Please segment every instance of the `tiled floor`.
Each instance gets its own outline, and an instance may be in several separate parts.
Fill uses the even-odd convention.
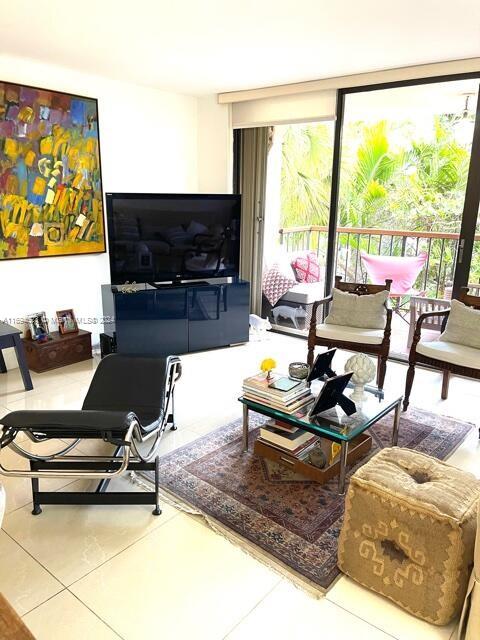
[[[417,620],[389,602],[342,577],[324,597],[316,600],[212,531],[201,519],[179,512],[165,504],[162,516],[154,519],[148,507],[89,507],[47,506],[40,517],[31,516],[29,481],[20,479],[3,479],[7,494],[7,511],[0,534],[0,587],[39,640],[109,639],[141,640],[146,638],[228,640],[265,638],[326,637],[334,639],[451,639],[455,625],[440,629]],[[255,371],[262,357],[275,356],[282,370],[290,361],[306,358],[306,342],[295,338],[271,334],[266,341],[182,357],[184,374],[176,396],[178,432],[167,432],[161,447],[165,453],[241,415],[240,404],[236,401],[243,377]],[[32,377],[36,389],[25,394],[17,369],[0,376],[0,413],[20,408],[79,408],[96,363],[92,361]],[[419,370],[411,404],[476,423],[480,383],[453,378],[449,401],[440,401],[440,374]],[[454,464],[480,475],[480,446],[474,431],[449,460]],[[387,375],[388,388],[403,390],[406,367],[390,362]],[[79,490],[86,482],[49,481],[53,489]],[[134,488],[126,477],[114,482],[125,491]],[[6,452],[9,464],[22,462],[13,452]],[[337,354],[336,367],[339,371],[346,354]]]

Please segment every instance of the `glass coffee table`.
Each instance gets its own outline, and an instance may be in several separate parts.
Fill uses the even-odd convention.
[[[292,415],[240,396],[239,400],[243,405],[243,442],[244,450],[248,451],[249,427],[249,410],[253,411],[296,427],[339,444],[341,448],[340,457],[340,469],[338,483],[339,494],[345,493],[345,483],[349,443],[388,414],[393,412],[392,437],[392,446],[397,446],[399,426],[403,396],[399,395],[389,396],[371,387],[366,389],[366,398],[357,412],[350,416],[345,415],[339,407],[329,410],[314,418],[308,416],[313,401]],[[311,389],[314,394],[316,389]]]

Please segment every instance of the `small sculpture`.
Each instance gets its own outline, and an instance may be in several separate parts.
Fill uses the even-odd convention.
[[[271,380],[272,376],[271,372],[277,365],[276,361],[272,358],[265,358],[261,363],[260,367],[261,371],[265,372],[267,373],[266,378],[266,380]]]
[[[253,337],[259,341],[266,338],[266,332],[272,328],[272,327],[268,319],[261,318],[261,317],[255,314],[249,314],[249,323],[251,331]]]
[[[304,319],[305,321],[307,315],[306,310],[302,307],[296,307],[296,308],[285,305],[281,305],[272,309],[272,315],[274,319],[275,324],[279,324],[278,323],[279,318],[290,319],[296,329],[300,329],[298,319]]]
[[[121,293],[136,293],[137,289],[136,285],[136,281],[131,282],[127,281],[122,285],[120,285],[120,289]]]
[[[345,365],[345,372],[353,372],[351,379],[355,386],[354,390],[350,397],[355,403],[361,403],[366,397],[364,390],[365,385],[374,380],[376,373],[376,366],[373,360],[364,354],[359,353],[352,356],[348,359]]]

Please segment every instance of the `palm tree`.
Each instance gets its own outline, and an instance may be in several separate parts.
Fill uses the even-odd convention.
[[[325,123],[317,123],[302,125],[292,125],[285,128],[282,147],[281,193],[282,211],[282,219],[281,223],[283,227],[315,224],[324,225],[328,224],[330,200],[330,191],[333,145],[333,128]]]

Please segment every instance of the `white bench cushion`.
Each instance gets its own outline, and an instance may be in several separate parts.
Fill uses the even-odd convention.
[[[431,358],[441,360],[445,362],[476,369],[480,369],[480,349],[469,347],[455,343],[438,340],[428,342],[421,341],[417,344],[416,351],[421,354]]]
[[[293,286],[282,298],[283,301],[288,301],[300,304],[312,304],[316,301],[322,299],[325,295],[324,290],[325,286],[323,282],[318,282],[314,283],[299,283]]]
[[[316,335],[321,338],[328,339],[369,344],[381,344],[384,337],[384,329],[369,329],[354,327],[340,325],[326,324],[318,324],[316,327]]]

